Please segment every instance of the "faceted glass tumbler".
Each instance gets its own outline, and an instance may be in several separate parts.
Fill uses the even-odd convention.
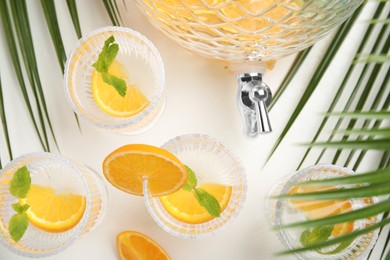
[[[65,72],[65,88],[68,100],[75,112],[90,123],[100,128],[111,129],[119,132],[132,134],[144,131],[154,123],[162,113],[165,103],[164,89],[165,77],[165,72],[163,62],[159,53],[155,46],[144,36],[137,32],[129,28],[121,27],[104,27],[93,31],[79,40],[75,48],[67,61]],[[92,80],[95,69],[92,65],[96,62],[105,42],[111,36],[115,36],[115,41],[119,46],[119,52],[116,58],[123,66],[129,79],[141,92],[150,102],[146,108],[132,116],[126,117],[117,117],[107,114],[97,105],[92,89]]]
[[[301,170],[294,174],[286,176],[273,186],[270,192],[266,207],[268,220],[275,229],[278,237],[286,248],[290,249],[302,247],[301,240],[301,234],[307,230],[303,228],[292,228],[284,229],[279,227],[286,224],[322,218],[326,216],[335,215],[372,205],[378,201],[377,197],[369,198],[335,200],[295,200],[283,199],[272,199],[271,197],[289,193],[295,188],[305,186],[295,186],[301,182],[313,180],[321,180],[330,178],[341,177],[355,174],[354,172],[346,168],[333,165],[319,164]],[[319,250],[321,251],[312,250],[294,254],[299,259],[364,259],[373,247],[378,237],[378,229],[357,237],[345,248],[338,252],[337,247],[342,244],[338,244]],[[380,220],[381,216],[377,216],[356,220],[353,222],[341,223],[342,229],[335,230],[336,232],[346,228],[350,232],[367,227],[374,224]],[[322,190],[352,188],[358,187],[356,183],[355,185],[334,185],[334,187],[322,186],[315,187],[311,192],[318,190]],[[335,225],[333,228],[331,238],[334,238],[334,233]],[[330,253],[335,250],[337,253]]]
[[[60,252],[69,246],[77,239],[94,229],[102,220],[107,210],[108,204],[108,192],[103,180],[96,172],[86,166],[50,153],[30,153],[15,159],[1,170],[0,175],[0,243],[13,252],[28,257],[40,257],[49,256]],[[9,233],[9,220],[15,213],[11,205],[19,201],[9,191],[10,182],[17,170],[25,165],[30,173],[32,184],[53,188],[57,192],[69,192],[80,195],[85,196],[86,200],[86,205],[84,213],[80,221],[72,228],[63,232],[48,232],[36,227],[30,223],[22,238],[17,243],[12,239]]]
[[[153,197],[148,193],[147,182],[144,182],[144,196],[147,208],[149,212],[158,225],[170,234],[183,238],[202,238],[210,236],[218,232],[232,222],[235,217],[239,214],[245,200],[247,187],[247,183],[245,171],[238,157],[227,147],[217,139],[205,135],[195,134],[190,134],[177,137],[165,143],[162,147],[177,156],[182,163],[190,167],[194,172],[197,177],[198,186],[204,183],[213,183],[231,186],[232,190],[228,204],[219,217],[214,218],[206,222],[197,224],[190,224],[179,220],[170,215],[163,205],[158,197]]]

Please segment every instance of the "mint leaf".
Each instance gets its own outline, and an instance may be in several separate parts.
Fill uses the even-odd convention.
[[[186,184],[182,187],[183,189],[184,190],[189,192],[193,190],[197,185],[197,179],[195,174],[191,168],[187,166],[186,167],[188,174],[188,176]]]
[[[114,43],[115,39],[114,36],[110,36],[105,42],[101,52],[98,57],[98,60],[92,65],[96,70],[98,72],[102,74],[103,81],[108,84],[113,86],[116,90],[120,96],[124,97],[126,95],[127,87],[126,83],[124,80],[117,77],[113,75],[108,73],[109,68],[114,61],[119,51],[119,44]]]
[[[29,220],[28,222],[28,217],[26,213],[18,213],[14,215],[10,218],[8,230],[13,240],[17,242],[21,239],[25,232],[28,226]]]
[[[111,62],[108,66],[106,63],[106,56],[107,56],[109,51],[109,47],[115,40],[114,36],[110,36],[105,42],[101,52],[98,57],[98,59],[92,66],[99,72],[107,72],[109,67],[110,64],[111,66]]]
[[[333,226],[320,226],[322,227],[317,227],[313,228],[313,230],[308,229],[303,232],[302,233],[300,237],[300,241],[303,246],[307,246],[328,240],[332,232],[333,228]]]
[[[25,198],[31,186],[31,179],[30,174],[26,166],[23,166],[16,171],[10,183],[9,190],[12,195],[18,198]]]
[[[215,197],[206,191],[200,188],[196,188],[198,189],[194,189],[194,193],[196,198],[201,206],[205,208],[211,216],[215,217],[219,217],[221,212],[221,208],[219,204],[219,203]]]
[[[126,94],[127,90],[127,86],[125,81],[117,77],[107,73],[103,72],[102,75],[104,82],[113,86],[116,90],[120,96],[124,97]]]
[[[108,69],[111,65],[115,59],[119,51],[119,45],[117,44],[113,44],[108,47],[108,50],[106,54],[105,61],[105,66],[107,66],[107,73]]]
[[[14,210],[18,213],[23,213],[27,211],[30,207],[28,204],[22,204],[24,205],[17,203],[11,205]]]

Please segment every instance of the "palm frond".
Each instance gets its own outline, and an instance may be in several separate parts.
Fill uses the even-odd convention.
[[[387,110],[383,110],[381,111],[361,111],[341,112],[336,112],[328,113],[328,116],[349,117],[354,118],[361,118],[380,119],[390,119],[390,115],[388,111]]]
[[[390,61],[390,57],[386,55],[369,55],[361,54],[357,56],[355,62],[375,63],[389,63]]]
[[[308,246],[284,251],[277,254],[278,255],[283,255],[297,253],[306,251],[310,250],[314,250],[341,243],[355,238],[364,234],[368,233],[386,225],[390,224],[390,218],[386,218],[381,221],[363,229],[358,229],[350,233],[322,242],[313,244]]]
[[[82,37],[82,33],[79,19],[76,2],[75,0],[67,0],[67,4],[69,12],[71,16],[72,20],[76,33],[77,37],[80,38]]]
[[[377,136],[386,137],[390,138],[390,128],[383,128],[377,129],[367,128],[364,128],[360,129],[343,129],[335,130],[331,133],[338,134],[336,133],[347,135],[351,135],[355,134],[356,135],[373,136]]]
[[[3,93],[1,79],[0,80],[0,114],[2,125],[3,131],[5,138],[6,143],[9,157],[9,160],[12,160],[13,158],[11,146],[8,129],[6,116],[5,111]],[[0,169],[2,168],[1,159],[0,157]]]
[[[46,144],[45,146],[44,138],[41,133],[39,129],[37,121],[40,120],[34,115],[33,111],[32,104],[29,97],[26,84],[23,75],[19,57],[16,41],[12,27],[11,17],[10,17],[8,5],[6,0],[0,0],[0,12],[2,23],[5,33],[5,38],[7,42],[7,46],[10,53],[15,74],[16,74],[20,89],[22,93],[26,106],[34,127],[35,131],[43,149],[47,151]]]
[[[329,185],[362,184],[376,184],[384,182],[390,182],[390,167],[383,168],[368,172],[354,175],[339,177],[332,178],[320,180],[315,180],[304,182],[299,183],[295,183],[294,186],[316,186]]]
[[[318,66],[316,71],[310,81],[306,89],[299,102],[295,108],[290,118],[282,132],[278,138],[266,160],[267,161],[270,159],[288,132],[298,116],[317,87],[322,77],[325,73],[327,69],[345,38],[358,16],[362,8],[363,7],[359,7],[351,17],[340,27],[326,53]]]
[[[64,72],[65,65],[67,58],[63,42],[57,18],[54,0],[41,0],[41,4],[45,17],[46,21],[52,40],[54,46],[56,51],[58,61],[61,68],[62,75]],[[79,18],[73,16],[76,15],[77,17],[77,11],[75,3],[68,3],[73,1],[71,0],[67,0],[69,10],[71,10],[71,14],[73,23]],[[80,32],[80,38],[81,36],[81,30],[79,24],[75,25],[75,29],[78,36]],[[76,113],[74,113],[75,118],[79,129],[81,129],[78,117]],[[58,149],[57,142],[56,144]]]
[[[301,222],[297,222],[280,226],[275,228],[285,229],[292,228],[309,228],[323,226],[339,224],[339,223],[352,222],[360,219],[364,219],[381,214],[384,212],[390,211],[390,200],[386,200],[375,204],[351,211],[337,215],[331,216],[324,218],[310,220],[306,220]]]
[[[120,26],[122,22],[120,15],[120,13],[117,5],[116,0],[102,0],[106,10],[110,18],[112,23],[116,26]]]
[[[44,121],[45,119],[48,125],[55,144],[58,149],[58,146],[49,116],[44,95],[40,78],[38,71],[34,48],[28,16],[25,0],[13,0],[15,1],[10,1],[11,11],[15,27],[16,33],[18,37],[20,49],[22,53],[23,58],[28,76],[36,102],[42,130],[47,150],[49,151],[50,147]]]
[[[63,42],[60,30],[56,13],[54,0],[41,0],[41,4],[49,31],[56,51],[58,61],[61,68],[62,73],[64,73],[65,64],[67,59]]]
[[[390,151],[390,138],[380,138],[382,139],[368,140],[351,141],[349,140],[338,141],[328,142],[319,142],[307,144],[309,146],[313,146],[329,148],[348,149],[361,149],[365,150],[370,149],[389,151]]]
[[[351,64],[351,65],[344,77],[344,78],[329,107],[328,106],[327,114],[331,113],[335,108],[347,86],[350,79],[355,68],[356,64]],[[361,52],[366,46],[369,41],[374,30],[375,25],[369,25],[359,46],[357,50],[357,53]],[[353,103],[353,101],[359,92],[360,84],[356,84],[354,88],[351,92],[350,96],[344,107],[344,111],[348,110]],[[311,141],[313,144],[318,139],[329,119],[328,117],[324,117],[314,136]],[[385,3],[380,3],[377,7],[373,16],[375,18],[380,17],[384,11]],[[306,151],[297,168],[300,169],[309,154],[311,150],[311,146]],[[379,43],[377,40],[372,48],[372,52],[375,52],[379,47]],[[323,149],[317,159],[317,164],[321,159],[325,151]],[[341,119],[337,121],[335,128],[338,129],[343,121]],[[365,74],[369,67],[364,67],[362,74]],[[381,34],[378,35],[378,38],[382,36],[385,32],[381,30]],[[334,135],[330,135],[329,140],[333,139]],[[364,76],[360,76],[360,80],[362,80]]]
[[[294,61],[278,89],[273,96],[272,102],[268,108],[269,111],[271,111],[273,107],[277,102],[278,100],[282,95],[294,77],[305,60],[307,56],[311,49],[311,47],[310,47],[298,53]]]

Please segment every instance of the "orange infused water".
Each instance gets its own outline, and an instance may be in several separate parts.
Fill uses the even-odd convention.
[[[54,254],[67,247],[74,240],[90,230],[100,221],[107,206],[107,192],[100,178],[87,167],[67,160],[59,156],[48,153],[32,153],[19,158],[13,161],[2,170],[0,178],[0,192],[1,196],[0,213],[0,231],[1,241],[11,250],[24,256],[44,256]]]
[[[173,235],[186,238],[199,238],[211,235],[219,231],[233,220],[240,210],[246,194],[246,177],[245,172],[239,160],[234,153],[221,142],[209,136],[193,134],[194,135],[185,135],[174,138],[166,143],[162,147],[176,156],[186,167],[188,176],[185,184],[179,189],[172,193],[157,197],[152,194],[148,185],[144,185],[144,195],[146,204],[149,211],[156,222],[165,230]]]
[[[279,226],[286,225],[297,222],[302,222],[320,219],[347,213],[351,211],[374,203],[374,199],[324,199],[320,200],[291,198],[292,199],[279,199],[272,204],[271,209],[272,221],[274,225]],[[315,227],[282,229],[278,230],[278,234],[283,243],[289,248],[308,246],[313,243],[322,242],[340,237],[349,234],[354,231],[372,225],[377,221],[377,216],[370,218],[328,225],[323,225]],[[297,173],[287,180],[277,185],[271,195],[284,194],[298,194],[316,192],[324,192],[357,187],[356,185],[327,185],[299,186],[300,182],[346,176],[353,173],[345,168],[329,165],[319,165],[307,168]],[[305,252],[299,254],[299,259],[329,259],[329,257],[336,259],[354,259],[365,255],[376,239],[376,233],[372,232],[353,239],[324,248]]]
[[[128,133],[138,132],[151,125],[161,113],[164,105],[163,90],[165,77],[163,64],[160,55],[154,45],[142,35],[128,28],[116,27],[103,27],[92,32],[88,35],[80,39],[67,62],[65,74],[65,86],[70,103],[74,111],[91,123],[96,126]]]

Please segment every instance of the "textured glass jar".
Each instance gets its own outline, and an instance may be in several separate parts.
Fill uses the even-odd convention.
[[[334,0],[244,0],[136,0],[149,19],[154,25],[181,45],[189,49],[208,57],[232,62],[272,60],[304,49],[326,34],[331,29],[345,21],[352,12],[361,4],[362,0],[348,0],[344,1]]]
[[[246,136],[254,137],[261,133],[268,133],[273,131],[268,116],[267,108],[272,99],[272,90],[261,80],[265,69],[272,66],[274,60],[299,51],[311,45],[348,18],[362,2],[362,0],[210,0],[135,0],[153,25],[173,39],[183,47],[207,57],[227,62],[230,70],[237,74],[238,84],[238,103],[244,120]]]

